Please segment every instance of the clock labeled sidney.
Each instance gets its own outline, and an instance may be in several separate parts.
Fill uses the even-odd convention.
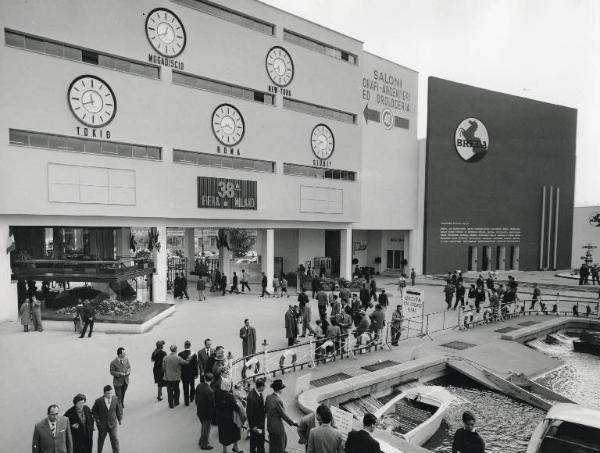
[[[221,143],[226,146],[235,146],[242,140],[244,133],[245,127],[243,118],[240,112],[233,106],[229,104],[222,104],[216,108],[212,116],[212,128],[216,138]]]
[[[277,85],[281,87],[289,85],[293,79],[294,73],[294,66],[290,55],[283,47],[275,46],[269,50],[266,59],[266,64],[267,72],[271,80]]]
[[[93,127],[101,127],[106,125],[114,118],[116,110],[116,99],[112,90],[108,84],[98,77],[88,75],[84,75],[77,78],[72,82],[68,90],[68,99],[70,108],[77,119],[85,125]]]
[[[186,37],[185,30],[182,23],[176,15],[167,9],[162,8],[158,8],[151,11],[148,15],[146,21],[146,33],[151,46],[160,54],[166,57],[173,58],[180,54],[184,49],[186,42]]]
[[[311,139],[311,144],[313,152],[318,159],[327,160],[333,154],[335,143],[333,134],[329,127],[324,124],[319,124],[313,128]]]

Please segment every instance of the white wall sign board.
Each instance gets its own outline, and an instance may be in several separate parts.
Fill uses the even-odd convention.
[[[353,428],[354,418],[351,413],[334,406],[330,407],[332,413],[334,422],[339,432],[342,434],[344,441],[346,441],[348,434]]]

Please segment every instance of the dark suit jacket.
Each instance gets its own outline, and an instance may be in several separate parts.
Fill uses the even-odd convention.
[[[181,366],[181,377],[182,381],[191,381],[197,377],[198,377],[198,363],[197,356],[189,350],[185,350],[177,354],[181,357],[186,360],[187,360],[190,355],[192,355],[191,361],[187,364]]]
[[[268,395],[265,402],[265,406],[267,417],[267,427],[269,434],[278,435],[285,435],[285,429],[283,423],[284,419],[289,425],[293,425],[293,421],[286,413],[284,409],[283,402],[279,396],[275,393]]]
[[[129,383],[129,374],[131,371],[131,367],[129,361],[127,357],[123,359],[123,365],[118,357],[111,361],[110,366],[110,373],[113,377],[113,386],[115,387],[119,386],[119,387]]]
[[[215,350],[211,348],[210,350],[210,354],[207,355],[206,350],[204,347],[203,349],[199,350],[197,354],[198,370],[200,374],[203,374],[210,371],[210,369],[206,367],[210,355],[214,354]]]
[[[378,442],[374,439],[371,436],[367,431],[363,430],[358,431],[352,430],[348,435],[345,446],[345,453],[363,453],[368,452],[377,453],[381,453],[380,447]]]
[[[58,415],[56,423],[56,428],[55,437],[52,436],[47,417],[37,423],[34,428],[32,447],[32,453],[72,453],[73,451],[71,432],[68,418]]]
[[[265,418],[266,414],[265,405],[258,392],[254,389],[250,391],[247,397],[247,414],[248,422],[250,429],[255,427],[264,430],[265,424]]]
[[[195,394],[195,401],[197,408],[197,414],[198,418],[202,421],[211,420],[215,419],[215,398],[214,393],[208,383],[202,382],[196,387]]]
[[[92,413],[97,425],[99,431],[107,431],[116,426],[122,419],[123,412],[117,397],[113,396],[111,400],[110,409],[107,408],[104,397],[103,396],[97,399],[96,399],[92,408]]]

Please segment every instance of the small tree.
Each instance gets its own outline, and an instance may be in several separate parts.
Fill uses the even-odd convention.
[[[249,234],[248,230],[242,229],[230,229],[229,232],[229,247],[232,252],[234,257],[242,257],[246,256],[248,252],[252,250],[255,244],[255,238]]]

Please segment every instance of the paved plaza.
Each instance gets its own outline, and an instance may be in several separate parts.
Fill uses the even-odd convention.
[[[256,328],[259,343],[266,338],[271,349],[286,347],[283,315],[289,303],[296,303],[296,298],[260,298],[254,293],[241,295],[211,296],[206,302],[177,300],[175,313],[144,334],[94,334],[92,338],[79,339],[75,333],[46,330],[41,333],[23,333],[19,322],[0,323],[0,350],[5,364],[1,370],[2,380],[5,384],[1,399],[3,409],[0,419],[3,430],[3,449],[10,452],[27,451],[30,447],[33,425],[44,417],[48,404],[59,403],[62,413],[69,408],[74,395],[81,392],[87,395],[87,404],[91,406],[94,399],[102,395],[102,386],[113,383],[109,371],[109,363],[116,355],[116,347],[125,347],[132,365],[130,385],[126,395],[123,425],[118,428],[123,452],[144,451],[150,452],[169,451],[185,453],[198,451],[199,424],[195,412],[195,406],[169,409],[165,397],[162,402],[157,402],[150,358],[156,341],[161,339],[182,349],[185,340],[191,340],[194,352],[200,348],[204,339],[210,337],[215,345],[222,345],[236,357],[241,356],[241,342],[237,334],[247,316]],[[319,366],[311,372],[315,378],[343,371],[351,375],[366,372],[359,367],[383,360],[405,361],[424,354],[440,354],[444,351],[438,345],[446,341],[474,339],[478,346],[469,353],[479,360],[489,362],[491,356],[497,358],[498,347],[492,343],[500,338],[491,325],[466,331],[450,330],[427,337],[409,339],[390,352],[386,349],[358,356],[356,360],[346,360]],[[442,281],[430,278],[419,278],[416,285],[425,291],[427,313],[443,310]],[[528,367],[522,371],[534,373],[554,364],[531,352],[526,358],[510,351],[506,355],[511,363],[501,364],[513,369],[520,364]],[[295,378],[306,371],[299,371],[283,376],[288,387],[284,392],[289,413],[296,419],[302,416],[291,397]],[[379,278],[378,282],[390,295],[390,306],[394,307],[399,298],[394,278]],[[297,443],[297,434],[289,427],[289,452],[304,451]],[[218,448],[217,429],[212,429],[211,444]],[[318,319],[316,301],[312,301],[313,320]],[[590,289],[585,295],[591,300],[596,294]],[[243,441],[240,448],[249,451],[248,441]],[[389,308],[385,317],[392,317]]]

